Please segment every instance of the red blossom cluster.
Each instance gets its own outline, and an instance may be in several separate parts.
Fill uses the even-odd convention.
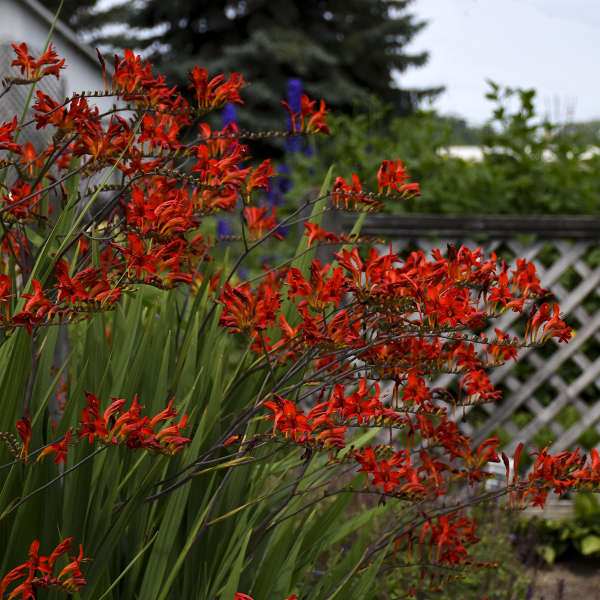
[[[88,406],[82,412],[80,426],[78,433],[79,438],[87,437],[90,443],[97,439],[105,444],[116,445],[124,444],[128,449],[138,449],[171,455],[176,454],[192,441],[188,438],[182,437],[181,432],[187,421],[187,414],[177,423],[173,420],[177,415],[172,399],[166,408],[153,417],[142,416],[140,406],[136,395],[131,406],[128,410],[124,410],[126,399],[115,399],[101,415],[98,398],[86,391]],[[171,421],[170,425],[157,432],[154,428],[167,421]]]
[[[87,407],[83,409],[77,434],[79,438],[86,438],[90,444],[98,441],[108,446],[122,445],[131,450],[143,449],[150,453],[173,455],[181,451],[191,440],[181,435],[187,421],[187,413],[177,424],[174,419],[178,414],[171,400],[166,408],[153,417],[142,416],[137,394],[130,408],[125,410],[126,399],[115,399],[105,411],[101,414],[99,398],[87,391]],[[68,446],[76,442],[71,439],[73,432],[68,430],[63,440],[48,445],[42,449],[38,456],[38,461],[44,456],[53,454],[55,463],[66,462]],[[27,462],[31,437],[31,421],[27,414],[18,421],[16,427],[23,444],[19,456],[22,461]],[[170,421],[167,426],[157,430],[160,425]]]
[[[391,249],[360,252],[347,235],[329,232],[316,223],[305,223],[308,250],[318,243],[345,243],[330,265],[315,259],[305,271],[299,262],[267,270],[255,286],[229,275],[219,290],[220,273],[209,267],[220,241],[210,236],[210,218],[225,212],[238,214],[245,251],[237,264],[264,241],[283,237],[275,209],[270,212],[256,200],[257,192],[269,190],[275,171],[269,159],[253,166],[249,146],[239,140],[253,136],[233,124],[216,131],[200,119],[228,102],[241,103],[242,75],[211,75],[197,66],[190,74],[191,104],[142,58],[129,50],[116,58],[110,83],[102,56],[105,92],[76,94],[64,102],[37,91],[32,125],[52,131],[52,142],[43,150],[17,140],[22,127],[16,117],[0,125],[0,166],[14,173],[0,189],[0,218],[4,233],[0,247],[0,328],[9,334],[19,325],[35,335],[37,328],[117,307],[124,292],[133,292],[138,284],[168,289],[185,285],[194,294],[206,276],[222,328],[249,338],[257,369],[265,369],[272,385],[254,405],[265,408],[273,431],[260,436],[303,449],[308,456],[319,450],[365,474],[367,491],[386,497],[434,503],[448,494],[453,481],[475,486],[487,478],[487,463],[503,460],[507,469],[507,491],[514,506],[543,505],[550,490],[562,495],[567,489],[596,488],[600,483],[600,458],[593,452],[590,463],[578,452],[549,455],[548,449],[538,450],[532,471],[522,480],[517,471],[521,446],[515,454],[512,480],[508,456],[498,456],[499,441],[492,437],[476,447],[459,429],[449,408],[494,401],[500,397],[485,369],[516,359],[519,348],[548,341],[567,342],[572,335],[556,304],[539,303],[544,294],[532,263],[519,259],[512,270],[494,254],[487,259],[479,249],[449,246],[447,252],[413,252],[404,260]],[[64,462],[74,438],[168,455],[179,453],[191,440],[182,436],[187,414],[178,423],[172,403],[154,417],[143,416],[137,395],[128,409],[124,399],[114,399],[102,413],[98,398],[89,392],[78,428],[38,451],[38,459],[52,454],[56,463]],[[467,547],[476,541],[475,523],[458,512],[433,510],[396,536],[396,545],[420,556],[425,548],[431,561],[452,566],[469,563]],[[385,200],[407,200],[420,193],[400,160],[384,160],[378,174],[378,193],[366,192],[355,173],[349,182],[339,176],[326,194],[331,208],[361,212],[381,209]],[[10,595],[33,599],[36,586],[75,591],[85,583],[79,569],[83,551],[53,579],[54,564],[71,546],[67,539],[48,557],[39,557],[37,541],[31,547],[29,561],[9,573],[0,584],[0,599],[9,584],[25,579]],[[23,79],[9,78],[8,85],[35,82],[64,68],[51,46],[36,60],[24,44],[14,47]],[[325,103],[302,96],[298,113],[283,103],[289,114],[292,135],[328,133]],[[78,202],[90,220],[74,217],[73,229],[59,238],[27,235],[54,222],[53,206],[72,212]],[[485,325],[509,309],[527,320],[522,339],[497,329],[492,338],[480,333]],[[355,432],[366,427],[389,431],[389,443],[347,448]],[[16,425],[23,444],[14,451],[17,459],[28,463],[32,424],[27,413]],[[458,374],[459,384],[455,393],[430,387],[438,373]],[[118,103],[104,114],[92,102],[93,96],[110,96]],[[96,184],[108,168],[118,173],[120,183]],[[46,251],[47,273],[36,264],[36,252]],[[101,190],[111,197],[99,207],[95,203]],[[232,434],[224,446],[241,438]],[[237,592],[235,600],[252,600]]]
[[[27,277],[31,269],[30,248],[22,233],[22,225],[31,223],[42,226],[50,222],[53,203],[46,200],[49,187],[66,201],[64,182],[74,168],[81,178],[90,180],[108,166],[120,170],[124,181],[95,224],[84,226],[77,232],[81,252],[57,255],[54,271],[46,280],[31,278],[29,291],[11,281],[3,282],[1,327],[8,330],[23,325],[31,333],[36,327],[83,317],[91,312],[114,309],[123,292],[140,283],[166,288],[200,284],[218,241],[205,234],[204,220],[219,213],[236,211],[240,198],[248,205],[243,209],[245,239],[253,243],[268,235],[281,240],[275,209],[268,215],[266,208],[250,204],[254,193],[268,190],[275,171],[269,159],[252,167],[248,146],[240,142],[240,133],[234,123],[219,132],[197,118],[230,102],[242,103],[239,93],[244,81],[240,74],[209,76],[206,70],[196,67],[190,74],[191,87],[198,106],[192,108],[177,89],[168,87],[162,75],[155,75],[149,63],[127,49],[121,59],[116,56],[112,80],[108,81],[104,60],[100,55],[106,86],[105,92],[75,94],[63,102],[37,90],[33,107],[35,128],[53,130],[52,144],[39,152],[30,142],[22,144],[15,141],[21,127],[16,117],[0,125],[0,150],[10,154],[0,157],[2,166],[16,168],[18,180],[0,190],[0,216],[5,228],[0,255],[3,266],[15,259],[15,274]],[[59,60],[51,46],[38,60],[28,54],[26,45],[14,46],[17,57],[14,63],[30,81],[58,73],[65,61]],[[325,131],[325,106],[303,97],[297,133]],[[127,103],[104,114],[90,101],[97,95],[114,96],[116,101]],[[97,261],[90,250],[88,241],[98,236],[103,241]],[[194,127],[197,134],[184,143],[183,134]],[[177,160],[190,163],[185,170],[177,169]],[[94,197],[96,188],[88,187],[88,197]]]
[[[456,565],[468,560],[468,554],[466,547],[480,540],[475,535],[476,519],[470,520],[455,512],[444,514],[436,518],[430,519],[426,516],[419,533],[418,528],[412,529],[406,534],[398,538],[396,542],[397,548],[402,541],[406,541],[409,561],[413,558],[421,559],[426,547],[429,559],[433,559],[441,564]]]
[[[219,75],[210,79],[207,70],[196,66],[192,70],[189,76],[191,83],[189,88],[193,90],[198,104],[198,108],[206,110],[213,110],[221,107],[228,102],[233,103],[243,103],[239,95],[239,90],[243,83],[243,77],[238,73],[232,73],[226,82],[224,75]]]
[[[62,556],[66,556],[72,546],[72,538],[67,538],[56,547],[49,556],[43,556],[39,554],[40,544],[38,540],[33,541],[30,547],[28,560],[6,574],[0,583],[0,600],[1,600],[10,585],[18,583],[12,590],[9,596],[9,600],[19,597],[23,600],[33,600],[37,597],[36,590],[50,588],[70,594],[76,593],[86,585],[86,581],[81,570],[81,564],[91,559],[84,558],[82,545],[79,546],[79,552],[77,556],[71,556],[71,561],[55,574],[58,568],[56,564]]]
[[[315,258],[306,274],[294,266],[279,270],[253,290],[248,283],[226,286],[220,298],[223,308],[220,325],[254,338],[253,350],[272,364],[294,369],[305,360],[314,392],[294,400],[275,393],[263,401],[275,435],[311,450],[327,449],[334,459],[358,427],[390,428],[390,444],[356,448],[344,453],[344,461],[354,461],[371,485],[382,495],[430,501],[447,494],[454,481],[474,486],[489,478],[488,463],[499,462],[499,443],[495,436],[474,447],[471,439],[460,432],[447,407],[491,402],[500,398],[485,369],[516,359],[519,348],[555,336],[564,343],[572,336],[555,307],[553,315],[545,302],[538,307],[539,298],[545,294],[531,264],[520,260],[512,271],[494,255],[485,260],[480,250],[449,247],[446,255],[434,250],[431,259],[416,251],[403,260],[391,250],[383,253],[372,247],[365,257],[356,249],[344,249],[335,256],[337,265],[323,265]],[[426,518],[420,541],[434,550],[434,562],[455,565],[469,560],[466,547],[475,541],[473,522],[458,515]],[[541,502],[548,488],[560,493],[569,485],[583,486],[583,470],[578,477],[569,473],[575,463],[561,456],[549,468],[547,457],[538,460],[529,480],[512,485],[521,502]],[[493,338],[476,332],[507,309],[522,314],[527,323],[523,340],[496,329]],[[429,380],[440,372],[457,373],[460,383],[456,394],[430,387]],[[391,431],[403,432],[405,447],[396,448]],[[587,483],[600,484],[600,473],[587,472]],[[382,395],[380,383],[391,383]],[[404,544],[410,543],[411,536],[398,538]],[[308,224],[310,234],[321,228]]]
[[[397,198],[408,199],[420,195],[420,188],[417,182],[404,183],[410,176],[402,164],[402,160],[398,159],[396,161],[384,160],[378,172],[378,194],[369,193],[364,190],[359,178],[354,172],[351,177],[352,183],[348,183],[344,178],[338,176],[335,180],[331,197],[332,207],[338,209],[369,212],[379,210],[384,207],[383,199],[389,199],[390,195]]]
[[[60,70],[65,68],[65,59],[59,59],[53,47],[52,43],[49,44],[47,50],[37,59],[28,54],[28,45],[24,42],[19,45],[11,44],[17,56],[17,58],[12,61],[11,66],[18,66],[25,81],[19,83],[27,83],[34,82],[48,75],[54,75],[58,80]]]
[[[524,446],[520,442],[515,451],[512,474],[508,457],[502,452],[502,459],[505,465],[507,478],[507,489],[510,489],[510,504],[514,507],[521,507],[529,505],[544,507],[550,490],[560,497],[572,489],[580,491],[596,490],[600,479],[600,455],[596,449],[591,449],[589,458],[577,448],[573,451],[564,451],[553,455],[548,452],[549,446],[531,453],[535,460],[525,479],[520,478],[518,468]]]
[[[311,101],[307,95],[302,94],[300,104],[300,109],[296,114],[286,101],[282,101],[289,114],[291,127],[293,133],[302,133],[306,134],[317,133],[330,133],[326,123],[326,115],[327,111],[323,100],[320,100],[319,106],[316,110],[316,101]]]

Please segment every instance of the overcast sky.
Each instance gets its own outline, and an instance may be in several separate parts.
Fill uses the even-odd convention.
[[[442,113],[462,116],[472,123],[481,123],[491,115],[491,103],[483,98],[487,89],[486,78],[513,87],[535,87],[538,92],[538,110],[554,120],[587,120],[600,117],[600,0],[414,0],[409,9],[418,19],[430,22],[409,47],[408,51],[430,50],[430,60],[424,67],[407,71],[399,80],[402,87],[446,86],[446,91],[433,105]]]

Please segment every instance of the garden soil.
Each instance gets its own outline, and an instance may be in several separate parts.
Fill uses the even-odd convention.
[[[528,574],[532,582],[533,590],[532,600],[584,600],[600,600],[600,560],[579,558],[574,560],[563,561],[535,570],[530,570]]]

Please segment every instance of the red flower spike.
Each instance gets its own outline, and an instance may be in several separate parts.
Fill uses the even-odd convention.
[[[66,463],[66,458],[67,450],[72,433],[69,429],[66,434],[64,439],[60,442],[55,443],[51,444],[42,450],[38,456],[37,461],[38,461],[44,456],[52,453],[57,454],[53,461],[57,464],[61,462]]]
[[[270,236],[280,240],[284,238],[276,229],[277,225],[276,220],[276,207],[272,206],[272,212],[271,216],[267,216],[267,207],[260,208],[248,206],[244,208],[244,215],[248,229],[247,241],[255,241],[260,239],[268,232],[274,230]]]
[[[189,78],[191,82],[189,89],[193,90],[195,94],[198,108],[204,110],[212,110],[220,108],[227,103],[243,103],[239,95],[239,90],[243,84],[243,77],[238,73],[232,73],[226,82],[224,75],[219,75],[209,80],[208,72],[204,68],[194,67],[189,74]]]
[[[305,93],[301,97],[300,112],[294,113],[288,103],[284,101],[281,102],[289,113],[292,133],[329,133],[329,129],[326,123],[326,115],[327,111],[323,99],[320,102],[318,111],[315,109],[316,101],[311,101]]]
[[[274,433],[277,429],[287,437],[289,435],[293,440],[297,440],[302,434],[302,432],[311,432],[312,428],[302,410],[298,411],[294,403],[275,394],[276,401],[265,401],[263,405],[274,413],[266,419],[274,419]]]
[[[22,146],[19,144],[13,141],[13,133],[18,130],[18,121],[16,115],[12,121],[3,123],[0,127],[0,150],[6,150],[18,154],[22,154]]]
[[[339,238],[334,232],[329,232],[322,228],[317,225],[307,221],[304,225],[305,229],[304,235],[308,236],[307,246],[310,247],[312,246],[313,242],[332,242],[334,243],[339,242]]]
[[[21,75],[29,82],[34,82],[47,75],[53,75],[58,79],[60,70],[65,68],[65,59],[59,59],[53,48],[52,42],[50,43],[46,52],[37,59],[28,54],[28,47],[26,43],[19,44],[21,45],[11,44],[17,56],[17,58],[12,61],[11,66],[15,66],[19,67]]]
[[[266,159],[250,173],[246,181],[246,191],[248,195],[256,189],[263,189],[266,191],[270,191],[270,182],[274,175],[274,168],[271,162],[271,159]]]
[[[39,548],[40,544],[38,540],[33,541],[29,550],[29,557],[26,562],[10,571],[0,582],[0,600],[10,585],[22,580],[20,584],[14,587],[9,596],[9,600],[19,597],[23,600],[32,600],[36,598],[36,589],[42,589],[53,588],[57,590],[73,594],[82,589],[87,583],[80,568],[82,563],[91,560],[84,557],[82,545],[79,546],[79,553],[77,557],[71,557],[72,562],[67,565],[55,576],[54,569],[57,559],[66,554],[72,546],[72,538],[69,538],[58,544],[49,556],[39,555]]]
[[[191,440],[182,436],[181,433],[187,422],[187,415],[183,415],[181,420],[177,425],[172,419],[178,415],[171,400],[166,408],[153,417],[142,416],[137,394],[129,410],[124,410],[126,399],[115,399],[101,416],[98,397],[86,391],[88,407],[82,411],[80,426],[78,432],[79,438],[87,437],[90,444],[96,439],[107,445],[124,445],[130,449],[143,449],[150,452],[172,455],[182,450]],[[171,419],[171,424],[159,431],[154,430],[162,423]]]
[[[258,331],[263,331],[274,324],[277,311],[280,305],[279,300],[281,294],[274,291],[268,286],[256,293],[251,292],[249,284],[246,283],[236,287],[225,284],[220,301],[223,305],[223,311],[219,323],[229,328],[231,332],[238,332],[246,334],[254,334]]]
[[[28,450],[31,439],[31,422],[28,412],[23,417],[17,421],[16,426],[19,436],[22,440],[23,444],[19,457],[20,460],[24,460],[26,462],[28,458]]]

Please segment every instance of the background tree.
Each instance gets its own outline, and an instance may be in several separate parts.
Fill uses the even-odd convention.
[[[188,70],[196,64],[204,66],[210,73],[239,71],[252,85],[245,95],[245,105],[239,111],[238,119],[242,128],[251,122],[260,129],[281,129],[280,99],[285,96],[289,79],[301,79],[303,91],[314,97],[323,97],[334,111],[350,113],[356,100],[365,101],[370,93],[392,106],[397,115],[411,114],[421,100],[438,94],[443,88],[412,90],[398,88],[392,74],[425,65],[428,57],[427,51],[409,55],[404,48],[425,25],[406,10],[412,0],[281,0],[274,2],[263,0],[228,1],[148,0],[141,3],[129,2],[101,11],[91,8],[89,0],[83,3],[65,0],[62,17],[93,44],[105,51],[119,50],[133,45],[159,67],[171,82],[186,87]],[[56,9],[61,0],[44,0],[49,9]],[[109,24],[129,24],[121,29],[107,28]]]

